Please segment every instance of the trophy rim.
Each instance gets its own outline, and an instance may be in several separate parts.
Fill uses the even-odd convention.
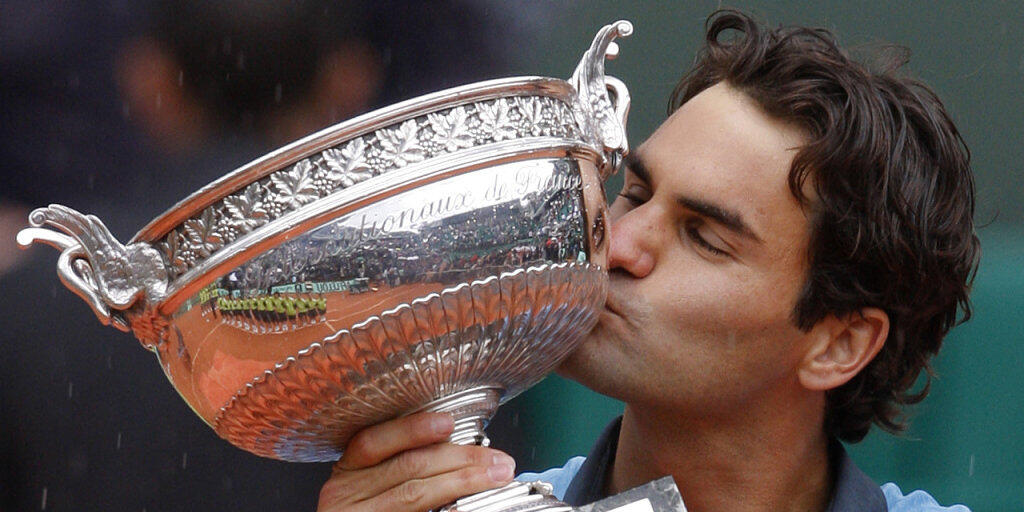
[[[209,183],[179,201],[149,222],[134,235],[129,243],[144,242],[155,243],[179,225],[225,197],[256,181],[312,155],[356,138],[419,116],[447,108],[504,97],[531,96],[544,96],[572,104],[577,90],[564,79],[536,76],[521,76],[482,81],[446,89],[413,98],[374,110],[315,132],[255,159]],[[584,141],[574,141],[576,145],[582,146]]]

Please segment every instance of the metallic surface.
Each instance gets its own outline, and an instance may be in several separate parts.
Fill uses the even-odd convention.
[[[17,240],[22,247],[38,241],[59,248],[58,276],[93,308],[101,322],[131,331],[157,355],[168,378],[191,407],[225,439],[258,455],[296,461],[333,460],[356,430],[416,410],[450,411],[457,419],[452,442],[486,443],[482,428],[499,404],[533,384],[558,364],[593,325],[606,291],[606,210],[602,183],[627,151],[625,125],[630,99],[624,84],[604,75],[603,61],[618,51],[612,39],[632,32],[628,21],[603,27],[569,81],[532,77],[497,80],[443,91],[377,111],[314,134],[239,169],[195,193],[141,230],[127,245],[116,241],[98,219],[56,204],[35,210]],[[458,510],[508,510],[470,496]],[[523,510],[563,508],[547,497]],[[521,486],[502,491],[520,496]]]
[[[553,488],[548,484],[543,482],[522,482],[514,481],[506,486],[464,497],[452,504],[443,508],[439,512],[533,512],[537,511],[556,512],[568,512],[574,509],[552,497]]]
[[[340,455],[340,448],[359,429],[417,409],[451,412],[457,423],[451,441],[462,443],[483,441],[482,428],[498,406],[547,374],[575,346],[572,342],[593,327],[607,288],[603,272],[590,264],[570,263],[533,267],[491,277],[416,299],[336,334],[297,353],[236,393],[218,413],[213,426],[222,437],[255,454],[286,460],[303,461],[336,460]]]

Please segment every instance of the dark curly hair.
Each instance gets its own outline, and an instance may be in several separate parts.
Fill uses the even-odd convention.
[[[793,313],[793,322],[805,331],[827,316],[853,314],[865,307],[880,307],[890,316],[890,331],[883,348],[869,365],[846,384],[827,393],[826,432],[850,443],[863,439],[873,423],[892,433],[906,428],[900,406],[920,402],[926,395],[932,374],[930,363],[948,330],[972,315],[968,297],[981,249],[973,225],[974,188],[969,151],[940,100],[925,84],[894,73],[906,60],[907,52],[890,52],[875,70],[853,61],[827,29],[796,27],[766,29],[743,13],[723,9],[707,19],[705,46],[699,51],[694,67],[678,84],[670,100],[669,113],[708,87],[724,81],[755,100],[770,116],[802,126],[808,141],[796,154],[788,177],[790,191],[811,212],[812,224],[808,258],[810,263],[806,282]],[[923,369],[928,377],[923,390],[912,389]],[[815,197],[803,194],[807,184]]]

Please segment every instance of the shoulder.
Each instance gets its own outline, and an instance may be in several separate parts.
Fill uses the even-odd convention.
[[[570,483],[579,470],[586,458],[581,456],[577,456],[570,459],[561,467],[552,468],[542,472],[537,473],[533,472],[524,472],[517,476],[516,480],[523,482],[536,481],[541,481],[549,483],[553,486],[553,493],[556,498],[563,499],[565,493]]]
[[[880,487],[886,499],[889,512],[971,512],[966,506],[958,504],[947,507],[939,505],[937,501],[925,491],[917,490],[905,495],[895,483],[886,483]]]

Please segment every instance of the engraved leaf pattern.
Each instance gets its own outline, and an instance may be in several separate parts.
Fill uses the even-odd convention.
[[[500,99],[490,104],[480,104],[478,107],[479,116],[482,122],[481,128],[485,133],[489,133],[495,141],[499,141],[509,139],[517,138],[517,131],[515,126],[509,117],[509,104],[505,101]]]
[[[418,127],[415,120],[407,120],[394,130],[383,130],[379,135],[379,140],[383,150],[383,157],[391,161],[396,165],[400,167],[413,163],[423,161],[426,157],[426,152],[417,139],[417,133]]]
[[[213,230],[216,219],[216,213],[212,206],[203,211],[199,219],[188,219],[184,224],[184,234],[186,238],[187,244],[190,248],[202,257],[207,257],[218,249],[223,246],[223,240],[221,236]]]
[[[324,158],[329,170],[327,176],[329,180],[344,187],[348,187],[373,176],[372,169],[367,161],[365,153],[366,146],[362,138],[356,138],[341,149],[333,148],[324,151]]]
[[[484,101],[418,117],[352,140],[341,147],[334,147],[276,172],[208,208],[199,218],[187,220],[161,242],[170,266],[177,277],[239,236],[338,189],[350,186],[395,168],[422,161],[439,151],[454,151],[492,140],[497,141],[549,134],[576,136],[575,107],[539,95]],[[429,140],[420,141],[421,129],[427,126],[429,135]]]
[[[467,121],[467,113],[464,107],[460,106],[450,110],[447,114],[441,113],[434,113],[428,114],[428,120],[433,131],[436,142],[445,147],[448,152],[454,152],[461,148],[467,148],[472,146],[474,142]]]
[[[297,163],[288,171],[271,174],[271,184],[279,202],[291,208],[297,208],[319,198],[313,179],[313,164],[308,160],[302,160]]]
[[[543,103],[532,98],[517,97],[516,104],[521,114],[524,127],[531,135],[536,136],[542,135],[547,122],[543,115]]]
[[[163,244],[164,254],[171,269],[177,274],[184,273],[188,268],[188,263],[183,256],[181,244],[182,235],[177,231],[172,231],[166,238]]]
[[[227,218],[230,225],[242,233],[246,233],[267,222],[267,212],[259,204],[262,197],[262,191],[259,183],[252,183],[241,193],[225,198],[224,205],[228,214]]]

